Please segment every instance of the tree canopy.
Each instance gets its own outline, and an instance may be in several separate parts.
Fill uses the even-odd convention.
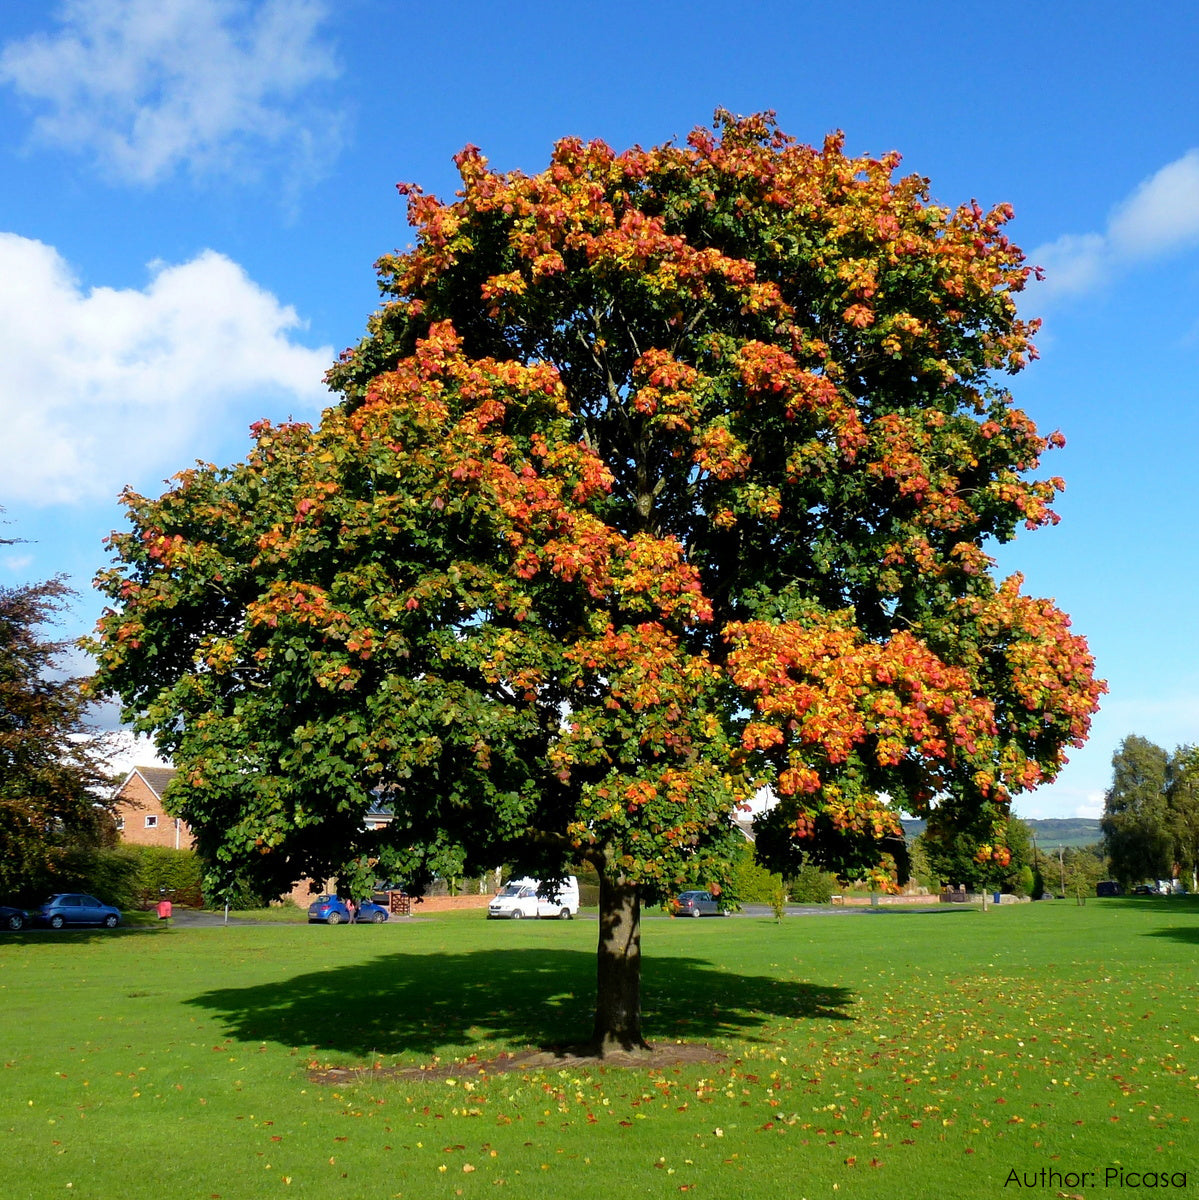
[[[1167,773],[1167,806],[1174,861],[1180,875],[1188,876],[1191,889],[1199,892],[1199,750],[1191,744],[1177,748],[1171,759]]]
[[[586,859],[602,878],[596,1043],[639,1045],[639,906],[693,882],[726,883],[737,807],[767,784],[779,802],[759,823],[759,855],[789,875],[803,863],[889,880],[901,809],[968,831],[981,858],[1002,861],[1010,796],[1051,779],[1086,733],[1100,690],[1085,643],[1053,603],[1024,595],[1020,576],[997,581],[986,545],[1056,520],[1050,504],[1062,481],[1033,474],[1060,434],[1041,435],[1001,382],[1031,359],[1034,328],[1015,309],[1030,268],[1002,232],[1011,210],[934,204],[922,178],[895,175],[899,157],[848,158],[838,135],[814,150],[781,133],[772,118],[720,115],[681,144],[625,151],[565,138],[540,175],[495,172],[473,146],[457,155],[462,189],[449,204],[403,184],[416,244],[378,262],[384,304],[328,376],[341,398],[317,426],[257,424],[245,463],[183,471],[161,499],[125,495],[131,529],[112,535],[117,564],[98,579],[112,601],[95,638],[98,682],[180,767],[174,797],[210,862],[247,862],[281,886],[299,877],[458,874],[506,862],[544,878]],[[380,796],[396,813],[387,829],[365,835],[361,815]]]
[[[87,720],[88,703],[80,679],[61,675],[60,659],[67,645],[45,638],[44,627],[55,618],[71,591],[61,579],[16,587],[0,587],[0,894],[30,896],[45,887],[71,849],[94,847],[111,831],[111,819],[105,812],[104,786],[109,782],[100,744]]]
[[[1194,746],[1178,746],[1172,754],[1140,735],[1129,735],[1123,740],[1112,758],[1112,785],[1105,794],[1104,814],[1101,823],[1105,846],[1115,877],[1125,885],[1186,875],[1194,888],[1199,864],[1199,757]]]
[[[1125,737],[1112,758],[1113,782],[1105,795],[1104,814],[1101,822],[1106,850],[1114,876],[1124,885],[1170,876],[1171,870],[1171,851],[1166,792],[1169,755],[1160,747],[1137,734]]]
[[[1031,827],[1014,816],[1009,818],[1004,831],[1004,847],[1007,855],[980,857],[977,841],[968,833],[930,823],[913,846],[913,859],[917,858],[916,848],[918,844],[927,878],[938,884],[964,888],[972,892],[1002,891],[1022,895],[1036,895],[1037,867],[1035,846]]]

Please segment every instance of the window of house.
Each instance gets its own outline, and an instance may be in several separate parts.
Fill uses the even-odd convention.
[[[122,816],[118,816],[116,819],[116,827],[118,831],[123,831],[125,827],[125,818]]]
[[[145,818],[145,828],[153,828],[157,827],[158,821],[157,815],[147,815]]]

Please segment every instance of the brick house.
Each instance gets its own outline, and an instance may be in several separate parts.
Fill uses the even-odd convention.
[[[162,797],[177,772],[175,768],[135,766],[117,790],[113,809],[121,842],[181,849],[194,849],[194,840],[185,821],[168,815],[163,806]],[[316,894],[334,891],[334,880],[327,880],[322,884],[307,878],[298,882],[285,898],[306,909]],[[440,911],[445,908],[485,907],[492,896],[486,895],[449,897],[430,897],[421,911]],[[373,803],[364,818],[365,828],[374,830],[388,825],[393,819],[393,812],[382,803]]]
[[[178,849],[192,849],[193,836],[185,822],[168,814],[163,806],[162,796],[176,773],[175,768],[135,766],[117,791],[113,810],[121,842]]]

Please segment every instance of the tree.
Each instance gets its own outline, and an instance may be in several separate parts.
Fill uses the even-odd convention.
[[[1128,735],[1112,757],[1113,774],[1112,785],[1105,794],[1102,828],[1104,849],[1110,861],[1113,876],[1124,885],[1172,876],[1172,849],[1166,791],[1170,762],[1167,751],[1138,735]]]
[[[925,831],[918,836],[919,854],[913,853],[913,859],[920,859],[931,877],[943,885],[960,885],[971,891],[988,892],[998,890],[1022,895],[1031,893],[1035,885],[1033,845],[1029,826],[1017,818],[1010,816],[1005,829],[1005,855],[979,857],[977,844],[968,832],[931,820]]]
[[[1166,782],[1167,818],[1172,845],[1172,857],[1179,874],[1189,875],[1191,890],[1199,890],[1199,751],[1192,745],[1177,747],[1168,764]]]
[[[80,679],[60,676],[57,663],[66,648],[64,643],[46,640],[40,631],[61,609],[71,590],[59,579],[18,587],[0,587],[0,893],[29,895],[44,886],[72,851],[97,847],[112,829],[111,817],[104,808],[104,787],[110,783],[100,745],[86,719],[88,703]]]
[[[1064,897],[1095,896],[1097,884],[1108,877],[1109,866],[1101,844],[1064,848],[1059,859],[1061,872],[1058,878],[1064,878]],[[1052,873],[1052,858],[1049,865],[1051,879],[1055,877]]]
[[[780,802],[758,825],[759,857],[789,878],[804,864],[890,880],[885,843],[903,844],[897,810],[939,813],[974,836],[979,856],[999,859],[1010,795],[1055,777],[1067,747],[1083,740],[1100,690],[1085,643],[1051,602],[1023,596],[1019,576],[997,582],[983,543],[1052,522],[1057,479],[1033,479],[1042,452],[1063,439],[1040,435],[998,380],[1031,358],[1033,325],[1017,316],[1014,299],[1030,271],[1001,231],[1011,210],[934,205],[921,178],[894,176],[899,157],[847,158],[837,136],[817,151],[793,142],[769,118],[720,115],[683,144],[622,152],[566,138],[539,176],[494,173],[473,146],[456,157],[463,188],[448,205],[404,184],[416,246],[378,262],[385,304],[328,375],[341,398],[317,427],[259,424],[244,464],[185,470],[161,499],[125,496],[131,528],[111,538],[118,564],[98,581],[114,602],[97,629],[98,682],[180,767],[175,800],[210,860],[250,863],[277,883],[338,868],[354,879],[382,869],[413,884],[509,862],[544,879],[582,858],[601,878],[594,1047],[640,1048],[640,907],[691,883],[725,884],[735,854],[734,809],[768,783]],[[385,796],[397,818],[379,835],[363,835],[361,817],[373,794]]]

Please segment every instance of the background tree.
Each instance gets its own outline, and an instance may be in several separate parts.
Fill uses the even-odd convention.
[[[1112,785],[1105,794],[1104,813],[1101,823],[1104,849],[1110,861],[1112,874],[1124,887],[1150,879],[1169,878],[1172,874],[1172,844],[1167,799],[1167,779],[1170,771],[1169,758],[1165,750],[1139,735],[1129,735],[1121,743],[1112,758],[1113,774]]]
[[[19,587],[0,587],[0,893],[32,899],[46,887],[71,853],[94,848],[113,835],[115,826],[105,806],[110,779],[95,732],[86,721],[88,702],[82,693],[82,679],[61,676],[58,668],[65,644],[45,639],[43,627],[55,618],[71,592],[60,579]]]
[[[114,604],[97,631],[98,682],[180,767],[174,800],[212,861],[246,863],[278,884],[358,863],[410,881],[474,872],[503,861],[546,878],[584,859],[601,878],[595,1046],[640,1047],[640,906],[693,881],[727,883],[736,805],[769,783],[780,802],[758,825],[759,858],[789,878],[806,863],[887,883],[901,871],[899,807],[968,831],[981,860],[1001,861],[1009,797],[1056,775],[1066,747],[1084,739],[1099,691],[1086,645],[1052,603],[1023,596],[1019,577],[997,582],[983,544],[1056,520],[1049,506],[1061,481],[1032,476],[1050,445],[998,381],[1034,353],[1013,298],[1030,272],[1002,232],[1011,210],[932,204],[923,179],[894,176],[898,158],[846,158],[838,136],[817,150],[794,143],[767,117],[718,119],[683,144],[622,152],[566,138],[541,175],[496,174],[472,146],[457,157],[463,188],[449,205],[405,184],[416,246],[378,263],[385,304],[328,377],[343,398],[318,427],[259,425],[246,463],[184,472],[161,500],[125,497],[132,529],[111,539],[119,564],[99,580]],[[381,790],[397,814],[388,830],[366,837],[361,814]]]
[[[1019,895],[1033,895],[1035,876],[1034,849],[1029,825],[1013,816],[1007,823],[1005,854],[980,858],[976,841],[966,832],[932,822],[916,840],[920,850],[911,856],[920,863],[921,872],[929,875],[940,885],[962,885],[969,891],[1001,891]]]
[[[1007,833],[1007,846],[1011,855],[1007,871],[1001,882],[1001,889],[1017,896],[1031,896],[1036,894],[1037,875],[1035,861],[1035,846],[1030,826],[1023,820],[1014,817],[1009,823]]]
[[[1193,892],[1199,889],[1199,751],[1193,746],[1185,745],[1177,748],[1168,763],[1166,787],[1168,820],[1174,864]]]
[[[1065,897],[1094,896],[1097,884],[1102,880],[1110,878],[1110,867],[1102,846],[1097,844],[1080,847],[1073,846],[1064,848],[1059,860],[1064,870],[1064,893]],[[1052,873],[1053,863],[1052,858],[1049,865],[1050,877],[1056,882],[1058,876]]]

